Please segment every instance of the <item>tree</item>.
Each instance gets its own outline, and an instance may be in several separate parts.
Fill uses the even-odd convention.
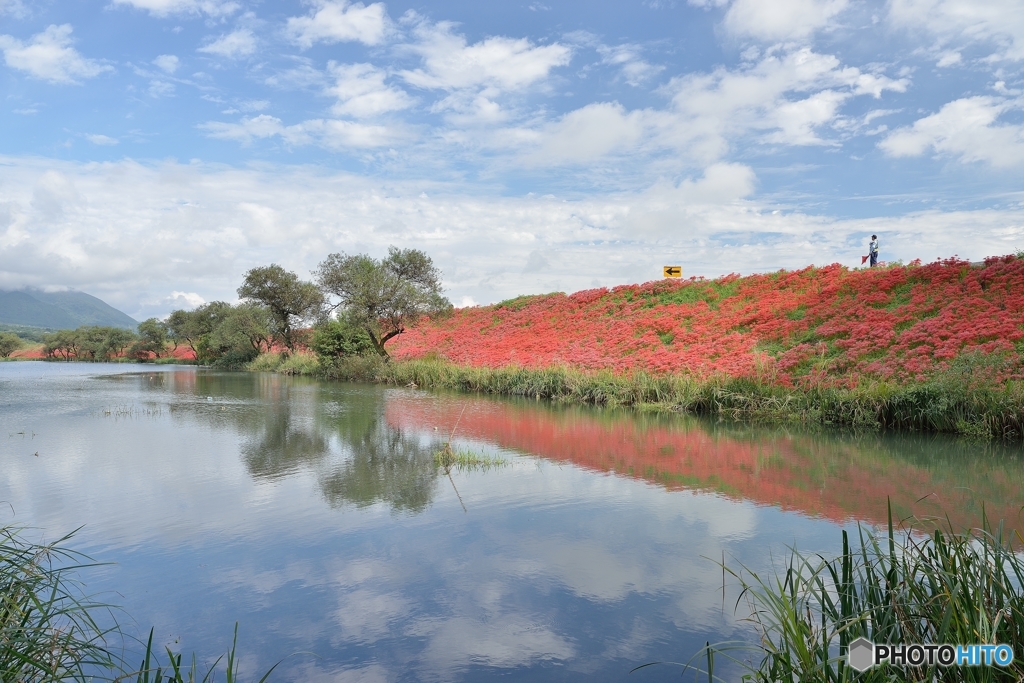
[[[250,303],[257,303],[267,307],[271,313],[273,321],[273,331],[285,344],[290,349],[294,349],[295,328],[318,317],[322,313],[324,302],[323,294],[314,284],[299,280],[296,274],[288,271],[275,263],[268,266],[253,268],[247,272],[242,286],[237,291],[240,298]]]
[[[16,350],[21,347],[22,343],[21,339],[18,336],[11,333],[0,333],[0,357],[7,358]]]
[[[167,341],[168,329],[166,324],[155,318],[151,318],[139,323],[138,328],[139,339],[132,347],[131,354],[140,358],[148,358],[149,352],[158,358],[165,349]]]
[[[217,365],[234,366],[241,365],[254,359],[263,351],[271,348],[274,317],[266,307],[256,304],[243,304],[230,309],[223,321],[205,338],[203,343],[204,359],[213,360]]]
[[[104,346],[104,354],[108,357],[112,358],[122,355],[131,344],[136,341],[137,337],[135,333],[128,329],[111,327],[108,330]]]
[[[273,340],[273,332],[275,321],[274,316],[268,307],[262,305],[249,303],[234,307],[221,326],[237,339],[244,339],[254,351],[258,353],[270,350]]]
[[[88,358],[94,360],[101,358],[105,355],[108,332],[110,328],[98,326],[82,326],[76,330],[79,340],[79,354],[81,358]]]
[[[202,351],[201,344],[206,336],[210,334],[222,323],[232,310],[230,304],[218,301],[214,301],[202,305],[192,311],[178,310],[172,312],[168,318],[167,323],[169,337],[175,344],[186,343],[191,349],[196,359],[201,360]]]
[[[346,316],[366,330],[376,351],[384,357],[388,357],[385,344],[423,316],[435,316],[447,313],[453,306],[443,295],[440,282],[441,274],[426,254],[420,250],[390,247],[387,259],[378,260],[366,255],[332,254],[314,271],[321,289],[339,299],[333,308],[342,310]]]
[[[61,330],[44,336],[44,345],[43,350],[47,357],[55,358],[59,356],[66,361],[70,361],[72,357],[78,357],[80,350],[81,340],[80,335],[78,330]]]
[[[376,349],[363,326],[353,323],[347,316],[343,315],[338,319],[325,321],[317,325],[314,330],[311,347],[319,356],[327,358],[337,358],[356,355],[363,355]]]

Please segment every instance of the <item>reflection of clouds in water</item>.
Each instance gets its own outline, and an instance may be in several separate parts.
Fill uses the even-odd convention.
[[[282,680],[379,681],[417,674],[422,679],[451,680],[468,666],[529,667],[557,660],[576,671],[599,670],[605,657],[644,661],[653,643],[672,641],[678,645],[659,654],[677,655],[680,633],[727,634],[734,628],[730,606],[722,614],[720,569],[713,561],[742,542],[761,536],[758,508],[706,494],[674,493],[637,481],[528,458],[516,458],[510,468],[454,475],[469,512],[464,512],[446,480],[440,487],[430,460],[433,431],[392,430],[380,416],[389,391],[293,382],[289,378],[240,376],[166,377],[162,382],[126,378],[94,392],[69,394],[69,407],[84,396],[101,406],[121,399],[170,406],[160,417],[115,422],[92,414],[75,413],[45,436],[58,456],[48,459],[3,457],[0,499],[12,499],[23,520],[57,531],[89,521],[88,537],[109,547],[128,546],[153,558],[132,587],[162,595],[161,560],[179,554],[212,565],[196,574],[166,577],[173,600],[153,598],[162,625],[190,632],[194,617],[176,592],[194,582],[212,602],[203,608],[229,624],[240,617],[248,638],[258,638],[259,657],[271,657],[271,648],[316,651],[326,659],[312,663],[289,660],[281,667]],[[581,631],[581,611],[598,618],[620,614],[588,632]]]
[[[375,663],[361,667],[324,670],[323,665],[316,663],[312,664],[306,664],[296,670],[295,680],[299,680],[305,683],[385,683],[395,679],[394,675],[389,677],[387,668]]]
[[[393,593],[377,592],[367,589],[360,589],[342,595],[339,599],[339,605],[334,616],[340,630],[339,636],[345,640],[357,642],[371,642],[389,633],[396,623],[405,619],[415,607],[415,603]]]
[[[432,674],[429,678],[440,680],[450,680],[452,670],[474,665],[502,668],[510,668],[534,664],[540,660],[566,660],[573,657],[574,649],[569,641],[545,626],[532,622],[510,611],[490,618],[473,618],[465,616],[455,616],[442,619],[428,618],[416,621],[408,629],[407,634],[417,638],[426,638],[429,642],[421,659],[424,672]]]

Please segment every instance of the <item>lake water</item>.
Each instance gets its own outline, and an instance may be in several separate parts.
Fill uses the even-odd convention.
[[[0,521],[33,526],[32,537],[53,539],[82,525],[72,545],[111,565],[86,571],[87,589],[123,606],[138,635],[155,626],[155,640],[210,661],[228,648],[236,620],[246,681],[285,657],[272,679],[278,681],[633,681],[678,680],[679,667],[656,667],[628,674],[635,665],[658,660],[685,661],[707,641],[755,640],[732,585],[723,590],[721,561],[763,572],[790,547],[835,554],[841,527],[885,523],[887,500],[898,516],[946,514],[955,525],[977,525],[983,505],[989,517],[1017,522],[1024,472],[1017,448],[977,444],[932,436],[826,435],[505,399],[180,367],[0,362]],[[506,461],[506,466],[444,475],[432,457],[455,428],[455,448]]]

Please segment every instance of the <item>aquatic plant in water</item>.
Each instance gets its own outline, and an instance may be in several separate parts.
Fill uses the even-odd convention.
[[[842,531],[842,553],[833,559],[792,550],[782,570],[763,576],[742,566],[737,570],[724,565],[722,570],[737,579],[742,592],[736,606],[747,605],[750,619],[760,635],[760,643],[710,643],[682,666],[696,669],[710,680],[723,680],[714,674],[716,656],[737,663],[746,671],[742,680],[764,683],[779,681],[838,683],[848,681],[1024,681],[1024,566],[1024,558],[1013,550],[1012,539],[1001,523],[993,530],[986,521],[980,528],[957,533],[937,531],[921,536],[910,526],[894,528],[890,508],[887,534],[881,537],[860,525],[853,544],[847,531]],[[1009,666],[875,666],[860,674],[847,664],[847,647],[860,636],[879,644],[1007,644],[1018,656]]]

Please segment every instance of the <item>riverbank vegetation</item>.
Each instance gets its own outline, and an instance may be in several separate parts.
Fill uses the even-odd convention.
[[[956,259],[854,270],[838,265],[741,277],[658,281],[582,292],[519,297],[493,305],[453,310],[440,291],[440,272],[422,251],[392,249],[386,259],[332,254],[314,272],[316,282],[306,282],[276,265],[250,270],[238,291],[243,303],[210,302],[191,311],[174,311],[165,323],[146,321],[128,347],[103,338],[103,328],[75,331],[73,341],[48,340],[45,348],[51,357],[72,359],[184,357],[208,365],[435,388],[446,388],[778,422],[956,433],[970,438],[1020,440],[1024,433],[1024,259],[1011,255],[973,264]]]
[[[1024,557],[1014,551],[1010,535],[999,525],[960,532],[938,531],[925,535],[914,533],[913,527],[894,528],[891,510],[887,533],[881,536],[860,526],[854,536],[843,530],[841,553],[830,559],[793,549],[778,572],[762,576],[743,567],[733,568],[723,563],[723,571],[737,580],[741,593],[735,607],[751,621],[760,637],[760,644],[724,643],[709,645],[687,664],[714,679],[714,659],[729,659],[746,669],[744,680],[768,683],[787,681],[838,683],[848,681],[1024,681],[1024,661],[1017,655],[1009,666],[895,666],[886,664],[858,673],[847,664],[848,645],[860,636],[874,643],[903,644],[1009,644],[1016,655],[1024,650]]]

